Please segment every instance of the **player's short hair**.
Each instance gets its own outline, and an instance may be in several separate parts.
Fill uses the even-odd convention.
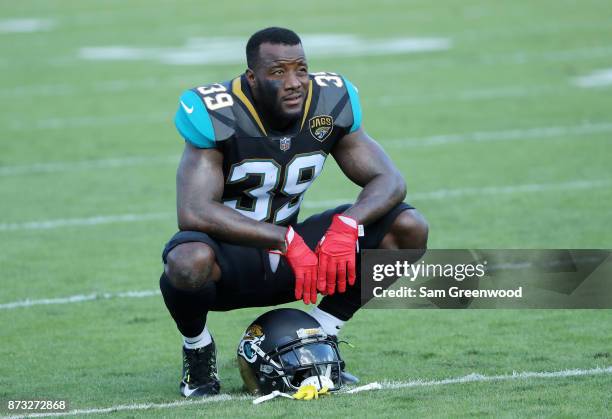
[[[258,31],[251,36],[247,42],[246,51],[247,64],[250,69],[254,69],[259,62],[259,46],[264,43],[291,45],[301,44],[301,40],[297,34],[293,31],[285,28],[275,27],[269,27]]]

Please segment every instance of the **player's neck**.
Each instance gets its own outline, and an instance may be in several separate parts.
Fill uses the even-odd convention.
[[[289,130],[294,127],[297,118],[288,119],[280,117],[271,113],[264,109],[258,109],[262,118],[264,119],[265,125],[269,127],[273,130],[279,132],[285,132]]]

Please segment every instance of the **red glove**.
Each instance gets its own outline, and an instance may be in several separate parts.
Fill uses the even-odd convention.
[[[347,272],[349,285],[354,285],[356,278],[355,259],[356,261],[356,250],[358,238],[358,224],[355,219],[342,215],[335,214],[333,218],[331,225],[325,234],[321,239],[315,251],[319,259],[317,287],[319,291],[330,295],[334,294],[337,281],[338,292],[342,293],[346,291]]]
[[[284,254],[295,275],[295,296],[296,300],[303,299],[305,304],[315,304],[317,300],[317,273],[318,259],[314,252],[308,247],[300,235],[290,226],[287,231],[285,239],[288,248]],[[279,251],[271,250],[270,253],[280,253]]]

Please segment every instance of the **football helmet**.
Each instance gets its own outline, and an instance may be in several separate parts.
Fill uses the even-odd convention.
[[[331,391],[339,390],[342,385],[341,372],[345,364],[340,356],[336,341],[325,333],[318,321],[304,311],[288,308],[270,310],[259,317],[249,325],[240,341],[237,352],[238,362],[242,378],[247,390],[253,394],[265,395],[275,390],[288,393],[297,391],[302,385],[311,384],[320,389],[326,387]]]

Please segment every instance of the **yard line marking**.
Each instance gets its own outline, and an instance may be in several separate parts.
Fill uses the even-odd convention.
[[[419,201],[458,198],[466,196],[495,195],[521,193],[528,193],[561,190],[565,191],[586,189],[605,188],[612,185],[612,179],[597,179],[593,180],[581,180],[558,183],[540,183],[517,185],[472,187],[452,189],[444,189],[433,191],[412,193],[407,196],[410,201]],[[0,231],[43,230],[79,226],[91,226],[129,222],[138,222],[170,219],[177,214],[168,212],[166,213],[151,213],[108,215],[100,215],[84,218],[57,219],[10,223],[0,223]],[[354,202],[354,198],[346,198],[327,200],[314,200],[302,202],[303,207],[309,209],[316,209],[333,207],[347,203]]]
[[[468,196],[509,194],[518,193],[528,193],[560,190],[605,188],[612,185],[612,179],[601,179],[597,180],[584,180],[572,181],[561,183],[550,183],[546,184],[542,183],[502,186],[480,187],[474,187],[451,189],[443,189],[435,191],[426,192],[408,193],[407,200],[412,201],[438,200]],[[333,207],[347,203],[353,202],[354,198],[346,198],[344,199],[339,199],[315,201],[304,201],[301,205],[305,208],[316,209]]]
[[[612,132],[612,122],[588,123],[570,126],[558,126],[540,127],[494,131],[484,131],[461,134],[447,134],[424,137],[420,137],[399,139],[393,139],[380,142],[383,147],[398,148],[416,147],[441,145],[457,143],[476,142],[504,141],[523,140],[538,138],[553,138],[568,135],[583,135],[607,133]]]
[[[419,104],[437,102],[447,102],[451,101],[466,102],[504,98],[519,98],[535,96],[539,96],[552,93],[557,94],[562,94],[568,92],[559,86],[554,86],[538,85],[536,86],[501,86],[479,89],[472,89],[457,91],[434,92],[421,94],[391,95],[386,95],[380,96],[366,103],[380,107],[387,107],[401,105]]]
[[[545,372],[513,372],[512,374],[504,375],[488,376],[475,373],[462,377],[427,381],[421,380],[417,380],[406,382],[394,382],[382,383],[383,389],[399,389],[415,387],[420,387],[477,382],[504,381],[520,379],[539,378],[561,378],[608,374],[612,374],[612,366],[606,367],[599,367],[591,369],[572,369],[559,371]]]
[[[55,21],[51,19],[29,18],[19,18],[15,19],[6,19],[0,20],[0,33],[28,33],[51,30],[56,25]]]
[[[554,138],[569,135],[588,135],[612,132],[612,122],[596,122],[594,123],[582,123],[577,125],[538,127],[492,131],[481,131],[469,133],[456,133],[419,137],[410,137],[402,139],[379,140],[380,144],[384,147],[395,148],[420,147],[426,147],[457,143],[524,140],[536,138]],[[181,156],[175,155],[168,156],[146,156],[120,157],[95,160],[83,160],[71,162],[48,162],[9,166],[0,166],[0,176],[6,176],[25,175],[41,173],[56,173],[80,170],[112,168],[121,167],[140,166],[152,164],[177,164]],[[109,118],[105,118],[105,123],[109,123]]]
[[[373,382],[367,390],[385,391],[409,388],[439,386],[458,384],[466,384],[478,382],[497,382],[534,379],[546,379],[594,376],[612,374],[612,366],[587,369],[573,369],[545,372],[515,372],[509,374],[489,376],[475,373],[460,377],[437,380],[418,379],[405,382],[388,382],[377,385]],[[107,407],[71,410],[66,412],[44,413],[37,413],[15,416],[5,416],[1,419],[27,418],[84,415],[107,413],[122,411],[134,411],[156,409],[164,409],[179,408],[214,403],[230,401],[246,401],[255,399],[249,395],[240,395],[223,394],[191,401],[177,401],[165,403],[153,403],[118,405]],[[344,397],[356,393],[349,391],[341,391],[336,395]]]
[[[558,183],[552,183],[546,184],[540,183],[517,185],[502,186],[482,187],[473,187],[453,189],[445,189],[428,192],[416,193],[408,196],[417,200],[432,200],[477,195],[491,195],[521,193],[529,193],[559,190],[604,188],[612,185],[612,179],[601,179],[599,180],[581,180]]]
[[[123,167],[130,167],[147,165],[166,164],[173,164],[178,165],[180,155],[171,155],[169,156],[140,156],[120,158],[111,158],[92,160],[83,160],[71,162],[36,163],[27,165],[0,166],[0,176],[9,176],[44,173],[54,173],[69,172],[81,170],[100,169]]]
[[[612,85],[612,69],[605,69],[596,71],[584,76],[578,77],[573,80],[573,83],[579,87],[588,88],[604,87]]]
[[[488,66],[511,65],[525,65],[536,62],[549,63],[574,62],[577,60],[584,60],[600,58],[607,58],[612,56],[612,47],[608,46],[599,46],[597,47],[591,47],[551,51],[511,51],[499,53],[462,56],[463,57],[435,56],[429,57],[423,56],[418,59],[404,60],[400,59],[393,63],[388,63],[381,67],[376,69],[377,74],[391,74],[403,71],[426,69],[428,71],[447,68],[466,67],[462,61],[466,58],[470,58],[470,64],[477,67]],[[359,64],[356,64],[355,68],[359,68]]]
[[[240,64],[244,62],[243,53],[244,39],[239,37],[195,37],[186,39],[184,45],[170,48],[160,47],[134,47],[122,45],[89,47],[81,47],[78,52],[78,58],[86,60],[119,61],[132,60],[152,60],[172,65]],[[315,34],[302,35],[303,44],[311,57],[346,56],[371,56],[391,54],[402,54],[448,50],[452,45],[451,39],[436,37],[387,38],[376,39],[365,38],[352,34]]]
[[[140,114],[124,115],[98,116],[60,117],[43,119],[31,121],[14,121],[7,124],[10,131],[30,131],[87,127],[125,125],[141,125],[155,123],[160,123],[169,124],[170,113],[148,114],[138,113]]]
[[[91,226],[103,224],[108,224],[130,222],[138,222],[156,220],[168,219],[176,214],[173,213],[143,213],[139,214],[126,214],[101,216],[101,215],[85,218],[74,218],[34,221],[18,223],[0,223],[0,231],[36,230],[41,230],[54,229],[63,227],[84,226]]]
[[[84,90],[102,93],[113,93],[131,90],[140,90],[144,88],[159,88],[159,86],[170,87],[189,87],[189,80],[211,78],[205,73],[200,72],[199,74],[191,74],[179,75],[166,78],[154,77],[149,77],[136,80],[125,79],[121,79],[102,81],[97,81],[82,85],[63,83],[41,84],[13,86],[0,89],[0,97],[16,97],[23,96],[30,100],[32,96],[42,96],[75,95]]]
[[[49,298],[33,300],[29,299],[8,303],[0,304],[0,309],[4,310],[41,305],[45,305],[68,304],[99,300],[121,298],[142,298],[161,295],[160,290],[142,290],[140,291],[128,291],[113,293],[99,293],[83,294],[57,298]]]

